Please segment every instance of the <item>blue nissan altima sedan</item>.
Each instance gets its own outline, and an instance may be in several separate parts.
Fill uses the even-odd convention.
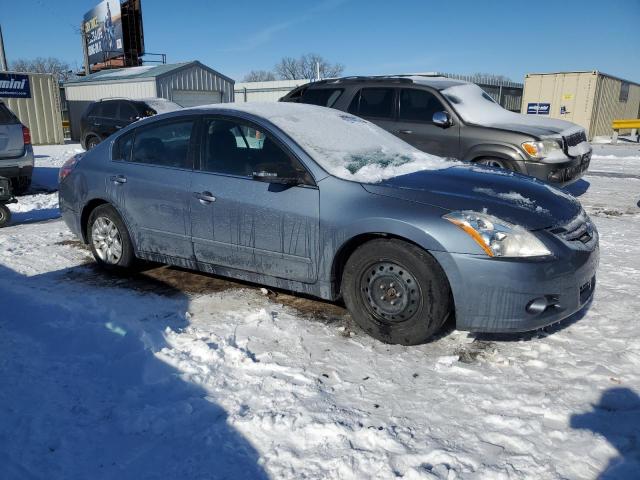
[[[384,342],[410,345],[425,342],[452,316],[458,329],[479,332],[529,331],[562,320],[584,307],[593,296],[599,253],[598,231],[575,198],[540,181],[510,172],[449,161],[423,153],[366,120],[336,110],[293,103],[266,104],[220,104],[177,111],[134,122],[87,153],[70,158],[60,170],[60,208],[65,222],[80,239],[89,245],[97,262],[107,268],[127,268],[141,258],[334,300],[343,299],[355,321],[369,334]]]

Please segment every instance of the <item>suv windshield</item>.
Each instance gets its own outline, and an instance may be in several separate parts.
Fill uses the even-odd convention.
[[[303,93],[301,102],[304,103],[327,107],[332,107],[338,99],[342,93],[344,89],[308,89]]]
[[[451,103],[453,107],[463,120],[470,123],[481,124],[488,124],[511,120],[515,114],[505,109],[498,104],[481,88],[474,84],[462,84],[444,89],[441,92]]]

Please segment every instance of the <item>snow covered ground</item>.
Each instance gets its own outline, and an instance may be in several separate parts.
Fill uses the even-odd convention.
[[[22,479],[399,478],[521,478],[552,479],[639,478],[640,463],[640,145],[597,145],[589,175],[568,189],[579,198],[600,229],[602,254],[595,298],[588,311],[543,332],[513,336],[476,336],[450,329],[430,344],[415,347],[385,346],[355,329],[341,307],[279,293],[262,294],[261,288],[171,268],[159,268],[125,277],[95,269],[89,252],[76,241],[59,218],[55,189],[57,168],[78,146],[38,147],[33,192],[12,206],[15,224],[0,231],[0,479]]]

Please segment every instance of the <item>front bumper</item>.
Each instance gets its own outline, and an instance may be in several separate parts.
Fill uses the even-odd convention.
[[[555,163],[549,162],[548,163],[542,162],[526,161],[525,164],[527,170],[527,174],[549,183],[555,184],[561,186],[566,186],[580,179],[585,173],[590,165],[591,155],[591,151],[582,155],[570,158],[567,161]]]
[[[599,260],[599,249],[597,245],[590,251],[567,250],[566,254],[548,260],[506,259],[495,259],[487,256],[441,252],[432,252],[447,274],[454,298],[457,329],[478,332],[521,332],[533,330],[561,321],[578,311],[591,300],[595,287],[595,276]],[[527,306],[531,301],[542,297],[554,305],[539,313],[528,313]]]

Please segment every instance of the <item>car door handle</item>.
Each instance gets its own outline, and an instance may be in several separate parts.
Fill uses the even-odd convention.
[[[411,130],[399,130],[398,133],[403,134],[413,134],[413,131]]]
[[[116,176],[111,176],[110,179],[113,183],[118,184],[123,184],[127,182],[127,178],[123,175],[114,175]]]
[[[201,204],[206,205],[216,201],[216,197],[211,194],[213,193],[206,191],[202,192],[194,192],[195,197],[199,200]]]

